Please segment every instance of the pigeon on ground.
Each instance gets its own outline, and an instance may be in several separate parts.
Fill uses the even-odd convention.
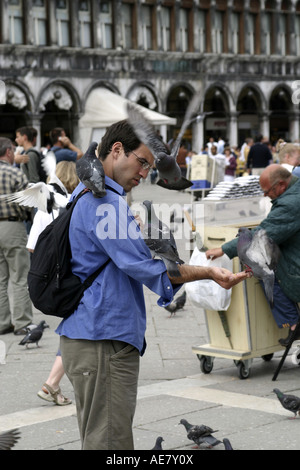
[[[105,175],[102,163],[96,154],[96,150],[98,145],[96,142],[92,142],[83,157],[76,161],[76,171],[78,176],[80,180],[87,188],[91,190],[92,194],[97,198],[101,198],[106,195],[105,184]]]
[[[273,391],[277,396],[281,404],[285,409],[294,413],[294,418],[290,418],[294,420],[297,416],[297,412],[300,416],[300,399],[296,396],[282,393],[279,389],[274,389]]]
[[[201,93],[195,93],[187,109],[181,129],[172,148],[171,153],[158,136],[153,126],[139,109],[133,103],[127,102],[127,112],[129,120],[137,136],[141,141],[145,145],[150,149],[155,159],[155,166],[158,171],[159,181],[156,183],[160,186],[172,190],[182,190],[192,186],[193,183],[182,176],[181,170],[176,160],[180,148],[180,144],[184,134],[192,119],[199,109],[201,98]]]
[[[146,208],[146,219],[143,231],[143,238],[151,253],[153,258],[157,256],[163,260],[166,266],[167,270],[171,277],[176,277],[180,276],[180,272],[178,268],[178,264],[184,264],[184,262],[180,259],[174,237],[167,225],[161,222],[157,217],[151,202],[146,200],[142,203]]]
[[[34,207],[44,212],[51,213],[53,209],[62,209],[67,206],[69,198],[68,193],[66,189],[55,173],[56,163],[56,158],[54,153],[49,151],[42,162],[42,164],[48,176],[49,180],[47,184],[43,182],[31,183],[28,185],[26,189],[11,194],[1,195],[0,198],[5,200],[9,203],[17,203],[22,206],[29,207]]]
[[[156,441],[155,446],[151,449],[154,450],[163,450],[162,445],[162,443],[164,440],[161,436],[157,438]]]
[[[179,424],[183,424],[187,432],[187,438],[193,441],[199,447],[202,443],[208,444],[211,448],[221,443],[221,441],[217,440],[212,434],[219,431],[215,431],[211,428],[205,425],[194,425],[190,424],[187,420],[181,419]]]
[[[25,336],[20,342],[19,345],[26,345],[26,349],[29,346],[27,345],[35,343],[38,348],[39,346],[38,344],[41,339],[43,335],[43,332],[45,328],[49,328],[49,324],[48,326],[45,321],[41,321],[39,325],[35,328],[29,331],[28,332]]]
[[[165,310],[169,311],[171,315],[169,316],[171,317],[176,314],[176,311],[183,308],[186,302],[186,293],[184,290],[183,294],[182,294],[171,302],[166,308],[165,306]]]
[[[280,256],[280,249],[272,239],[268,237],[267,233],[263,228],[253,232],[247,228],[239,228],[237,250],[240,261],[253,273],[254,277],[263,281],[266,295],[269,302],[273,307],[273,293],[275,277],[275,272]]]
[[[0,436],[0,451],[5,450],[11,450],[20,438],[20,433],[18,429],[14,429],[7,432],[1,433]]]
[[[224,443],[225,450],[235,450],[232,447],[231,443],[230,443],[229,439],[225,438],[223,440],[223,445]]]

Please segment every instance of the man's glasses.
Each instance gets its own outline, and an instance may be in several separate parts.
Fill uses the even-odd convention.
[[[279,184],[279,180],[278,182],[274,183],[270,188],[269,190],[265,191],[264,192],[264,196],[268,196],[271,191]]]
[[[138,156],[134,151],[130,151],[130,153],[134,154],[137,160],[140,164],[143,170],[144,170],[148,171],[152,169],[152,165],[145,159]]]

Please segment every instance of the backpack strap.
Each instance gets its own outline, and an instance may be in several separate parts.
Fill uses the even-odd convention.
[[[111,260],[110,258],[101,266],[83,282],[84,288],[85,289],[86,289],[91,286],[94,281],[105,267],[106,267]],[[72,212],[77,202],[82,196],[90,191],[87,187],[80,192],[72,202],[67,205],[67,208]]]

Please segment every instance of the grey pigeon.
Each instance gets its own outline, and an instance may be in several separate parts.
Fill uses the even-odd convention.
[[[224,443],[225,450],[235,450],[232,447],[231,443],[230,443],[229,439],[225,438],[223,440],[223,445]]]
[[[267,299],[273,307],[273,293],[275,277],[275,272],[280,256],[280,249],[273,240],[269,237],[264,229],[260,229],[254,232],[254,233],[247,228],[240,228],[238,235],[237,251],[240,261],[251,271],[255,277],[263,282]]]
[[[158,172],[159,179],[157,183],[160,186],[172,190],[182,190],[192,186],[193,183],[182,176],[181,170],[176,160],[180,148],[180,144],[184,134],[192,119],[199,108],[201,95],[197,92],[190,102],[180,131],[172,148],[171,153],[158,136],[154,128],[141,111],[133,104],[127,102],[127,110],[129,121],[135,133],[142,143],[150,149],[155,159],[155,165]]]
[[[96,155],[96,149],[98,145],[96,142],[92,142],[89,147],[85,154],[76,162],[76,171],[79,178],[82,183],[89,189],[90,189],[93,195],[98,198],[102,198],[106,195],[105,184],[105,175],[104,171],[103,166],[100,160]]]
[[[1,433],[0,436],[0,451],[5,450],[11,450],[20,438],[20,432],[16,429],[14,429],[7,432]]]
[[[54,153],[50,151],[45,157],[42,164],[49,179],[47,184],[43,182],[31,183],[23,190],[15,192],[11,194],[1,195],[0,198],[5,200],[9,203],[16,203],[22,206],[29,207],[34,207],[44,212],[51,213],[53,209],[64,209],[67,205],[69,200],[69,196],[66,189],[55,173],[56,169],[56,158]]]
[[[146,200],[143,203],[146,208],[146,213],[147,215],[143,231],[143,237],[146,244],[150,250],[153,257],[159,256],[164,262],[168,272],[172,278],[180,276],[180,272],[178,268],[178,264],[185,264],[179,257],[175,240],[173,235],[167,225],[161,222],[157,217],[151,202]]]
[[[171,315],[169,316],[171,317],[176,314],[176,311],[183,308],[186,302],[186,293],[184,290],[183,294],[182,294],[171,302],[166,308],[165,306],[165,310],[169,311]]]
[[[279,389],[274,389],[273,391],[277,396],[281,404],[285,409],[294,413],[294,420],[297,416],[297,412],[300,416],[300,399],[296,396],[282,393]]]
[[[162,445],[162,443],[164,440],[160,435],[156,440],[155,446],[151,449],[154,450],[163,450]]]
[[[211,428],[205,425],[194,425],[190,424],[187,420],[181,419],[179,424],[183,424],[187,432],[187,438],[193,441],[198,446],[204,443],[210,445],[208,446],[213,447],[221,443],[222,442],[215,438],[212,434],[219,431],[215,431]]]
[[[39,325],[35,328],[29,331],[28,332],[25,336],[20,342],[19,345],[26,345],[26,349],[29,346],[27,345],[35,343],[38,348],[39,346],[38,344],[41,339],[43,335],[43,332],[45,328],[49,328],[49,324],[48,326],[45,321],[41,321]]]

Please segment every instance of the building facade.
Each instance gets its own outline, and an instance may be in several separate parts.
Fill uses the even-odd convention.
[[[38,128],[41,146],[47,144],[49,132],[55,126],[64,127],[74,142],[80,145],[79,118],[84,115],[87,99],[94,89],[103,87],[156,111],[177,118],[177,127],[169,126],[160,130],[166,141],[175,136],[189,101],[195,92],[202,92],[203,98],[199,114],[186,135],[194,150],[198,152],[210,136],[221,136],[234,145],[241,145],[246,137],[262,134],[275,142],[279,137],[294,141],[300,138],[299,104],[300,100],[300,1],[289,0],[46,0],[0,0],[0,134],[14,138],[16,129],[24,124]]]

